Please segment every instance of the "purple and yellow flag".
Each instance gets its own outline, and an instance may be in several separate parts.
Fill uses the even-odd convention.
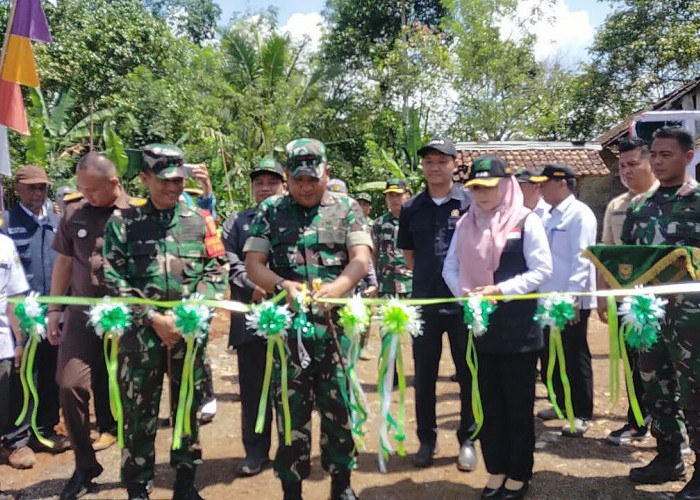
[[[8,37],[5,41],[2,57],[2,67],[0,71],[0,123],[25,135],[29,133],[22,95],[18,84],[34,87],[39,87],[39,81],[31,40],[48,43],[52,41],[47,22],[40,0],[14,0],[14,4],[11,12],[12,16],[8,21],[10,28]]]

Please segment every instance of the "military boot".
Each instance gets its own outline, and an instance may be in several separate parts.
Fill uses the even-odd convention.
[[[695,464],[695,469],[693,475],[691,479],[680,492],[676,493],[675,498],[677,500],[700,500],[700,464],[697,460]]]
[[[675,481],[684,478],[686,474],[686,468],[683,460],[681,456],[680,446],[672,444],[665,443],[657,445],[658,454],[648,465],[641,467],[631,469],[629,475],[630,480],[642,484],[659,484],[670,481]]]
[[[195,486],[195,471],[193,467],[181,465],[176,468],[176,477],[173,489],[173,500],[202,500]]]
[[[127,485],[128,500],[149,500],[149,497],[146,486],[140,483],[135,483]]]
[[[282,481],[283,495],[283,500],[302,500],[302,481],[296,482]]]
[[[332,474],[331,493],[331,500],[358,500],[351,487],[350,480],[350,470],[344,470]]]

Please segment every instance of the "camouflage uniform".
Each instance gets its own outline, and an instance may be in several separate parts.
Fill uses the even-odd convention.
[[[322,467],[332,474],[347,473],[355,466],[356,450],[352,435],[348,411],[342,395],[342,384],[346,384],[328,324],[322,311],[312,304],[308,317],[315,327],[301,339],[312,361],[306,369],[301,367],[296,344],[296,332],[291,328],[289,332],[287,367],[292,436],[292,445],[284,445],[283,408],[279,383],[280,359],[276,358],[273,395],[278,417],[279,446],[274,462],[275,474],[285,483],[298,483],[310,475],[311,432],[311,414],[315,404],[321,416],[321,435]],[[334,281],[349,262],[348,248],[358,245],[366,245],[371,248],[371,241],[359,205],[351,198],[326,191],[319,205],[307,209],[295,202],[291,195],[275,196],[263,201],[251,224],[244,251],[268,254],[270,269],[283,278],[307,284],[310,291],[314,280],[318,278],[325,283]],[[347,349],[347,338],[340,337],[343,348]],[[311,171],[300,175],[317,175]]]
[[[116,297],[139,297],[162,301],[180,300],[198,292],[211,299],[223,299],[228,273],[224,252],[219,250],[212,240],[208,241],[204,217],[182,202],[169,210],[157,210],[150,200],[145,205],[115,211],[106,224],[103,252],[106,283]],[[144,485],[153,478],[155,457],[154,442],[158,425],[158,414],[164,374],[167,370],[167,350],[156,333],[149,325],[155,306],[133,306],[134,319],[132,326],[120,340],[119,379],[124,411],[124,443],[121,478],[128,485]],[[195,396],[192,406],[192,435],[184,436],[182,449],[171,451],[170,463],[174,468],[183,463],[191,468],[201,463],[196,413],[201,401],[205,378],[204,365],[205,348],[199,348],[194,365]],[[178,395],[186,346],[183,339],[172,348],[172,396]],[[158,172],[157,158],[152,161],[144,154],[147,163],[154,172]],[[173,176],[174,167],[161,169],[157,176]],[[173,417],[178,408],[174,404]]]
[[[411,270],[407,267],[403,251],[397,247],[397,238],[400,220],[389,211],[376,220],[372,226],[372,238],[377,254],[377,270],[379,285],[379,294],[383,296],[396,295],[403,297],[409,296],[412,291],[412,283],[413,275]]]
[[[653,419],[652,433],[656,438],[660,448],[666,445],[678,447],[684,440],[679,423],[682,409],[690,438],[691,446],[696,453],[700,450],[700,344],[697,340],[697,332],[700,327],[699,294],[670,296],[658,343],[649,350],[640,353],[640,371],[644,386],[644,400]],[[687,181],[679,188],[671,189],[662,187],[636,197],[632,202],[623,226],[622,241],[626,244],[651,245],[674,245],[700,247],[700,186],[694,181]]]

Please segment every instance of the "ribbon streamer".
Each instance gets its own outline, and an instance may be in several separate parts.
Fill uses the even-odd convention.
[[[468,298],[464,305],[464,321],[468,328],[469,332],[466,357],[467,365],[470,371],[472,380],[471,387],[471,403],[475,424],[475,429],[470,438],[471,440],[475,439],[483,425],[484,417],[478,381],[478,359],[474,339],[485,334],[488,328],[489,317],[496,307],[487,300],[484,300],[483,296],[477,294]]]
[[[201,301],[203,296],[197,293],[192,295],[191,299],[183,299],[181,303],[172,310],[175,316],[175,324],[186,342],[186,351],[183,364],[173,436],[172,450],[181,449],[183,436],[188,436],[192,434],[191,415],[195,389],[194,384],[194,368],[198,347],[206,343],[207,333],[213,310],[205,305],[196,305],[195,301]]]
[[[369,417],[369,407],[366,396],[359,381],[356,371],[356,365],[359,359],[361,350],[361,335],[369,328],[370,321],[369,308],[364,305],[360,296],[356,295],[338,312],[339,316],[338,324],[344,329],[345,334],[350,340],[350,345],[348,353],[348,365],[346,373],[350,390],[348,395],[344,390],[344,396],[350,412],[350,417],[353,434],[358,438],[358,448],[364,451],[364,424]],[[341,389],[345,389],[345,384],[341,384]]]
[[[19,322],[20,331],[28,338],[23,351],[20,368],[20,379],[23,390],[23,405],[19,415],[15,421],[15,425],[20,425],[29,410],[29,396],[32,396],[31,428],[38,441],[45,446],[54,449],[56,443],[43,437],[37,428],[37,416],[39,401],[39,396],[34,381],[34,368],[37,346],[46,336],[46,306],[41,306],[38,300],[39,296],[38,292],[32,292],[15,307],[15,314]]]
[[[621,356],[621,350],[625,349],[624,343],[620,343],[620,332],[618,326],[617,305],[614,297],[607,297],[607,311],[609,342],[609,359],[610,397],[611,408],[619,400],[620,390],[619,363]]]
[[[111,297],[104,297],[104,302],[91,307],[87,313],[88,317],[88,324],[93,327],[97,336],[103,339],[104,360],[107,369],[110,409],[113,417],[117,424],[119,448],[124,449],[123,428],[123,411],[118,382],[118,352],[120,339],[124,333],[131,325],[131,315],[127,306],[120,302],[112,302]]]
[[[306,283],[303,283],[301,291],[295,296],[294,304],[297,314],[294,319],[293,323],[293,327],[296,332],[297,348],[301,367],[306,368],[310,365],[311,359],[303,344],[303,339],[313,338],[315,329],[312,323],[308,321],[307,314],[308,308],[311,301],[307,288]]]
[[[267,340],[266,364],[255,429],[255,433],[262,433],[264,428],[266,410],[268,402],[274,351],[277,346],[280,363],[281,384],[285,442],[287,446],[291,445],[291,415],[288,396],[288,379],[286,353],[284,342],[287,335],[287,329],[292,326],[292,316],[287,305],[279,306],[269,301],[264,301],[259,305],[252,305],[251,312],[246,315],[246,324],[248,328],[255,330],[255,334]]]
[[[381,332],[383,336],[379,362],[379,374],[377,387],[380,398],[379,447],[378,455],[380,472],[386,473],[386,460],[393,451],[389,438],[389,431],[394,430],[394,438],[397,442],[397,453],[401,456],[405,455],[404,445],[405,437],[405,376],[399,339],[404,335],[418,336],[422,334],[422,323],[418,309],[400,302],[397,298],[391,298],[385,306],[381,308],[380,313],[382,319]],[[394,364],[396,364],[399,390],[399,402],[397,419],[392,418],[390,411],[394,374]]]
[[[573,297],[568,295],[551,294],[538,307],[534,319],[543,326],[548,326],[550,335],[549,346],[549,355],[547,369],[547,385],[550,398],[558,418],[565,418],[558,405],[553,386],[553,379],[554,365],[558,362],[561,381],[564,392],[566,418],[570,426],[571,432],[575,431],[575,426],[570,384],[566,370],[566,366],[561,335],[561,331],[568,322],[576,317]]]

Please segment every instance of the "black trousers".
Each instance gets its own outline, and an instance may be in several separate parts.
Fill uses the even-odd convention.
[[[31,433],[30,422],[32,408],[32,403],[30,398],[30,405],[27,413],[24,419],[19,425],[15,425],[15,421],[19,415],[23,404],[23,391],[20,376],[18,371],[14,369],[14,358],[5,359],[0,361],[0,387],[0,394],[6,398],[4,401],[0,399],[0,405],[4,406],[2,413],[5,421],[0,423],[5,423],[0,428],[0,435],[4,447],[8,450],[12,450],[28,445]]]
[[[581,309],[580,314],[580,321],[573,325],[566,325],[561,334],[567,375],[570,383],[573,408],[575,417],[587,420],[592,419],[593,409],[593,377],[591,355],[587,340],[588,320],[590,313],[590,309]],[[564,411],[565,405],[564,393],[559,370],[559,364],[555,362],[553,381],[554,390],[558,406]],[[545,328],[545,343],[542,370],[542,378],[546,383],[546,376],[548,364],[549,334]]]
[[[264,459],[269,457],[271,442],[272,401],[268,401],[263,432],[259,434],[255,432],[255,426],[258,414],[258,409],[263,383],[266,361],[266,343],[260,339],[255,339],[236,346],[238,360],[241,403],[241,412],[242,436],[246,457],[254,459]]]
[[[40,433],[44,436],[52,436],[55,432],[54,427],[59,423],[59,390],[56,381],[56,373],[58,353],[58,346],[53,346],[45,339],[38,344],[36,353],[35,366],[37,367],[36,374],[36,383],[39,399],[39,403],[37,411],[37,426]]]
[[[474,421],[469,396],[471,389],[471,376],[468,370],[466,361],[467,329],[460,314],[449,315],[431,314],[423,314],[424,325],[423,334],[413,338],[413,354],[415,369],[414,385],[415,389],[417,432],[420,443],[435,443],[437,434],[436,411],[436,385],[442,348],[443,333],[447,332],[459,386],[460,408],[460,424],[456,434],[460,444],[468,438],[474,425]]]
[[[484,461],[489,474],[504,474],[509,478],[519,481],[529,481],[532,476],[535,437],[534,406],[536,375],[537,352],[504,354],[490,354],[478,352],[479,368],[478,377],[484,416],[484,423],[479,435]]]

